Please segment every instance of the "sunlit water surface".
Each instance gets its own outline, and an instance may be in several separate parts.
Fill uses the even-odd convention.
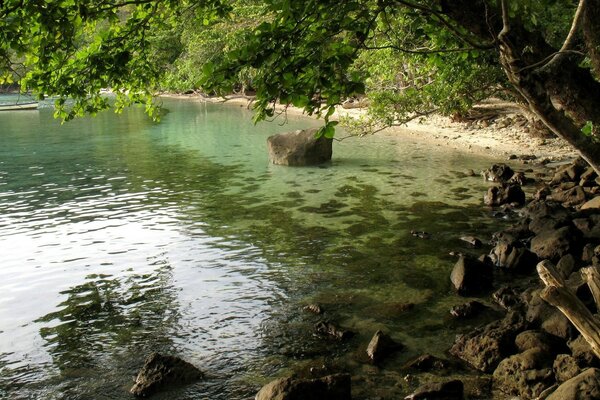
[[[448,277],[454,262],[450,250],[467,251],[457,238],[464,233],[488,235],[492,218],[480,203],[485,188],[481,178],[464,176],[464,170],[488,167],[492,161],[383,135],[334,143],[334,162],[318,167],[294,168],[269,165],[265,139],[270,135],[317,124],[313,121],[289,116],[287,125],[268,123],[252,126],[250,112],[242,107],[169,100],[164,105],[171,111],[160,124],[151,123],[140,108],[128,110],[121,116],[108,113],[59,125],[48,106],[36,111],[0,112],[0,399],[128,399],[133,376],[151,350],[178,355],[206,371],[206,380],[155,396],[159,399],[249,399],[269,379],[296,373],[307,375],[310,368],[352,372],[355,398],[368,398],[372,395],[399,396],[410,390],[399,367],[409,358],[425,352],[441,355],[449,346],[458,327],[448,320],[448,308],[463,301],[451,292]],[[382,329],[407,346],[380,369],[367,364],[363,352],[376,329]],[[358,333],[350,342],[336,343],[313,336],[313,325],[323,317]],[[302,311],[302,306],[317,301],[326,311],[322,317]],[[414,238],[410,230],[429,231],[430,240]],[[414,309],[404,310],[403,303],[415,303]]]

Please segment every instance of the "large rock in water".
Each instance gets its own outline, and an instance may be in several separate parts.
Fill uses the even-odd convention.
[[[493,275],[493,270],[492,266],[473,258],[461,256],[453,268],[450,279],[455,288],[460,295],[470,295],[480,293],[492,287]]]
[[[134,384],[130,391],[134,396],[146,397],[171,385],[180,385],[192,383],[202,378],[203,374],[200,370],[193,365],[179,358],[172,356],[167,356],[156,353],[152,353],[145,361],[143,366],[137,376]]]
[[[256,395],[255,400],[351,400],[351,379],[349,374],[337,374],[323,377],[319,379],[313,379],[309,380],[305,379],[281,378],[266,384]]]
[[[317,138],[315,136],[317,129],[307,129],[270,136],[267,141],[269,152],[269,158],[273,164],[295,166],[303,166],[320,164],[327,161],[331,160],[332,154],[332,139],[325,138],[324,136]]]

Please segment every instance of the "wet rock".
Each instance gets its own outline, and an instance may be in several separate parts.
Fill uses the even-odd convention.
[[[499,305],[506,310],[510,310],[521,306],[522,302],[519,293],[515,289],[508,287],[503,287],[492,293],[492,299]]]
[[[553,363],[553,369],[555,376],[556,381],[560,383],[564,382],[580,374],[582,370],[577,363],[576,359],[570,355],[566,354],[559,354],[556,358]]]
[[[412,236],[417,237],[421,239],[428,239],[430,238],[430,234],[428,232],[412,230],[410,232]]]
[[[531,241],[530,247],[532,252],[536,254],[541,259],[557,260],[571,251],[573,243],[576,239],[576,234],[571,227],[563,227],[555,230],[549,230],[541,232],[534,237]]]
[[[420,356],[415,359],[408,362],[404,367],[405,368],[414,369],[425,372],[435,370],[440,370],[448,368],[450,365],[449,361],[439,358],[429,354],[425,354]]]
[[[354,336],[354,333],[351,331],[343,329],[338,327],[332,323],[325,321],[321,321],[315,325],[315,329],[316,333],[322,336],[326,336],[338,340],[345,340],[350,338]]]
[[[527,326],[522,316],[515,312],[509,312],[503,320],[496,321],[477,329],[470,333],[463,335],[459,335],[450,350],[450,353],[466,362],[474,368],[484,372],[492,372],[502,360],[514,351],[514,341],[517,334],[525,330]]]
[[[535,398],[554,383],[554,375],[546,356],[539,348],[533,348],[512,356],[501,361],[493,374],[494,386],[496,389],[507,395],[519,396],[523,398]]]
[[[450,313],[453,317],[463,319],[477,317],[480,313],[489,308],[483,304],[477,301],[472,300],[462,304],[455,306],[450,309]]]
[[[489,169],[482,171],[482,175],[486,181],[505,183],[515,174],[511,167],[505,164],[493,164]]]
[[[310,304],[303,307],[303,310],[316,314],[322,314],[323,312],[323,310],[321,306],[317,304]]]
[[[464,395],[464,390],[462,381],[458,380],[453,380],[448,382],[438,383],[432,383],[421,386],[414,392],[410,395],[405,397],[405,400],[462,400]]]
[[[177,357],[162,355],[158,353],[152,353],[147,358],[136,378],[133,387],[129,390],[133,395],[141,397],[146,397],[169,386],[178,385],[183,385],[195,382],[199,380],[203,377],[203,373],[193,365]]]
[[[522,186],[526,184],[527,183],[527,179],[524,173],[522,172],[516,172],[508,181],[508,183]]]
[[[472,236],[463,236],[459,238],[461,239],[460,240],[470,245],[471,247],[476,248],[480,248],[482,245],[483,244],[481,240],[476,237]]]
[[[469,257],[461,256],[455,265],[451,274],[451,281],[460,295],[465,295],[476,294],[491,288],[493,279],[493,271],[491,266],[478,260]]]
[[[316,165],[331,160],[332,154],[332,139],[325,138],[324,136],[317,138],[315,136],[317,129],[302,130],[270,136],[267,140],[269,154],[269,158],[273,164],[296,166]]]
[[[539,349],[546,355],[553,356],[559,353],[568,351],[565,341],[557,337],[541,331],[532,330],[528,330],[518,334],[515,340],[515,344],[518,350],[521,352],[535,348]]]
[[[559,386],[546,400],[567,400],[600,399],[600,370],[596,368],[589,368],[578,375],[568,380]]]
[[[496,266],[518,273],[529,273],[534,270],[538,260],[537,255],[521,245],[517,241],[514,245],[506,242],[499,242],[492,250],[491,255]]]
[[[372,363],[377,364],[387,357],[392,353],[401,349],[402,345],[394,341],[390,336],[386,334],[381,331],[377,331],[374,335],[369,344],[366,351],[368,356]]]
[[[336,374],[317,379],[304,379],[282,378],[271,382],[264,386],[256,395],[255,400],[322,400],[326,399],[331,400],[351,400],[351,378],[349,374]]]
[[[570,214],[568,210],[561,204],[556,202],[550,201],[535,200],[530,202],[523,211],[523,215],[533,220],[541,218],[550,217],[560,220],[567,220]]]
[[[487,192],[484,196],[484,204],[488,206],[500,206],[506,204],[514,204],[523,205],[525,202],[525,194],[522,189],[519,185],[504,185],[502,186],[498,186],[490,187]]]

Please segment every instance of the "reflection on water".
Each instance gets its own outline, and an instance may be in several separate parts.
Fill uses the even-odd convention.
[[[454,260],[446,254],[452,250],[467,251],[456,238],[463,233],[487,234],[489,217],[481,207],[482,181],[465,176],[464,171],[489,166],[490,160],[454,154],[385,136],[334,143],[334,162],[316,168],[288,168],[269,165],[264,144],[268,134],[300,128],[315,122],[290,118],[290,125],[264,124],[252,127],[247,109],[174,101],[166,103],[171,111],[161,124],[152,124],[138,108],[117,117],[108,113],[59,126],[47,108],[34,112],[0,114],[0,294],[0,396],[17,399],[125,399],[134,374],[150,351],[161,351],[181,356],[208,372],[206,381],[160,395],[156,398],[246,399],[270,378],[295,372],[304,374],[310,367],[351,371],[357,399],[367,393],[391,396],[405,395],[399,366],[413,355],[426,351],[441,354],[449,345],[455,332],[446,317],[448,307],[461,301],[449,292],[448,275]],[[378,372],[366,364],[361,352],[376,329],[384,329],[408,347]],[[313,301],[322,304],[328,319],[358,333],[348,343],[325,342],[313,335],[313,326],[321,317],[302,312],[302,306]],[[431,240],[418,239],[408,233],[413,229],[430,232]]]

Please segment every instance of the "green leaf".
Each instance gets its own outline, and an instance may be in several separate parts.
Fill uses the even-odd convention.
[[[586,136],[591,136],[593,131],[594,126],[592,122],[588,120],[581,130],[582,133]]]

